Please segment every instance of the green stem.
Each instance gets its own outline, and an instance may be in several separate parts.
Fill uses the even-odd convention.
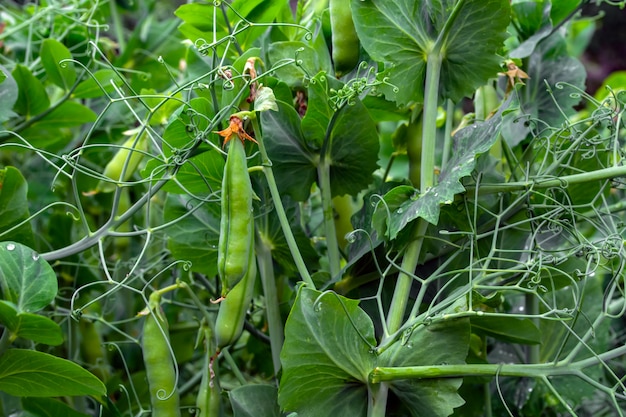
[[[539,300],[537,295],[532,293],[525,294],[525,305],[527,313],[531,318],[531,320],[537,328],[540,328],[540,319],[538,318],[540,313],[539,308]],[[540,344],[533,345],[527,346],[528,351],[528,355],[527,362],[530,364],[535,364],[540,363]]]
[[[387,384],[383,383],[368,387],[369,391],[368,412],[367,417],[385,417],[386,413],[386,408],[388,393],[389,388]]]
[[[439,50],[434,50],[428,55],[425,85],[425,99],[422,117],[422,130],[420,191],[424,192],[435,185],[434,169],[435,165],[436,123],[439,82],[442,61]],[[424,220],[420,219],[413,235],[414,240],[407,246],[401,266],[402,272],[399,274],[387,319],[387,332],[385,340],[391,337],[401,327],[409,297],[413,279],[412,275],[417,265],[428,223]],[[411,165],[417,161],[410,161]]]
[[[336,233],[330,183],[330,165],[327,158],[322,158],[318,166],[318,177],[321,195],[324,228],[326,237],[327,254],[329,262],[330,273],[333,280],[339,279],[340,269],[341,271],[340,262],[339,249]]]
[[[454,113],[455,107],[453,102],[448,99],[446,109],[446,122],[444,136],[444,143],[442,156],[441,171],[445,168],[451,153],[452,143],[452,129],[454,121]]]
[[[231,355],[228,348],[224,348],[226,349],[221,350],[220,355],[224,357],[225,361],[227,362],[231,369],[234,375],[237,380],[242,386],[247,384],[245,377],[239,369],[235,361]]]
[[[552,364],[545,365],[509,364],[463,364],[461,365],[420,366],[406,367],[377,367],[369,374],[370,382],[374,384],[386,381],[391,381],[401,379],[421,379],[444,378],[455,378],[473,376],[497,376],[532,377],[554,376],[561,375],[574,375],[578,372],[565,366],[556,366]]]
[[[616,166],[593,171],[547,179],[532,179],[528,181],[522,181],[498,184],[480,184],[478,191],[479,195],[491,194],[503,192],[509,192],[522,191],[530,189],[542,189],[556,187],[565,188],[569,185],[601,180],[608,180],[613,178],[626,176],[626,166]],[[473,194],[477,186],[467,186],[466,190],[468,194]]]
[[[110,5],[110,10],[111,16],[113,23],[114,31],[117,39],[117,43],[121,51],[126,51],[126,42],[124,38],[123,26],[121,22],[117,7],[117,4],[114,0],[109,1]]]
[[[295,263],[303,281],[312,288],[316,287],[310,275],[296,243],[295,238],[292,232],[290,224],[283,206],[273,173],[272,164],[267,154],[263,141],[261,130],[256,115],[252,113],[250,117],[258,144],[261,155],[263,167],[263,171],[265,175],[273,202],[277,213],[282,230]]]
[[[271,351],[275,375],[278,375],[281,367],[280,354],[284,340],[283,328],[279,308],[275,278],[270,244],[264,238],[260,233],[256,247],[256,252],[259,269],[258,269],[261,279],[265,297],[266,315],[268,323]]]

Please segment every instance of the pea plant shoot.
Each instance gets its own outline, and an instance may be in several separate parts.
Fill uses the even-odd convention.
[[[200,2],[51,1],[2,3],[0,12],[0,414],[27,416],[369,417],[580,416],[624,416],[626,408],[625,286],[626,264],[624,76],[611,74],[597,91],[589,91],[581,57],[603,15],[588,12],[592,1],[530,0],[243,0]],[[596,0],[608,10],[625,2]]]

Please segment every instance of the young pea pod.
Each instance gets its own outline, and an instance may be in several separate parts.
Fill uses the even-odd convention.
[[[336,72],[338,76],[353,69],[359,63],[359,41],[352,18],[352,13],[350,7],[350,0],[330,0],[329,7],[332,35],[332,56]]]
[[[115,182],[122,181],[128,181],[137,169],[147,149],[148,141],[145,132],[137,139],[137,133],[133,134],[130,138],[126,140],[106,166],[102,176],[109,178]],[[116,189],[116,184],[106,181],[100,181],[95,192],[112,192]],[[126,168],[124,172],[124,165]]]
[[[149,309],[143,329],[142,346],[145,368],[149,386],[152,410],[152,417],[180,417],[179,394],[176,384],[176,370],[169,346],[169,337],[168,326],[160,306],[161,293],[155,292],[150,295],[149,302]]]
[[[220,391],[216,375],[213,368],[214,360],[217,356],[216,351],[215,341],[213,337],[213,333],[207,323],[203,322],[201,330],[206,344],[206,353],[205,362],[202,371],[202,377],[200,386],[196,400],[196,406],[197,410],[196,417],[219,417],[221,406]]]
[[[225,166],[222,185],[221,216],[218,250],[218,272],[222,287],[221,296],[225,297],[234,286],[243,279],[247,272],[254,239],[253,232],[254,220],[252,210],[253,191],[247,169],[245,149],[242,141],[236,139],[231,141]]]
[[[215,326],[215,335],[218,348],[222,348],[231,345],[238,339],[242,332],[246,313],[253,296],[257,270],[253,247],[249,251],[248,269],[243,279],[236,285],[232,288],[227,297],[220,302],[218,314]],[[253,239],[249,245],[254,246]]]

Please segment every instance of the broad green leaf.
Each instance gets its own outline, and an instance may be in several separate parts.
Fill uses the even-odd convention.
[[[16,115],[12,110],[18,98],[18,87],[16,81],[8,70],[4,66],[0,65],[0,83],[0,123],[2,123]]]
[[[173,257],[179,260],[189,261],[192,263],[191,270],[213,276],[217,275],[217,249],[220,225],[220,205],[218,200],[203,203],[199,200],[193,199],[185,195],[170,194],[167,198],[164,209],[164,222],[176,221],[165,230],[168,236],[168,247]]]
[[[375,341],[373,324],[367,314],[358,307],[358,301],[345,298],[331,292],[322,292],[302,287],[298,293],[296,300],[285,327],[285,342],[281,355],[283,370],[278,399],[281,409],[297,412],[299,417],[312,417],[345,416],[357,417],[366,415],[368,394],[367,387],[368,374],[373,367],[376,358],[372,351]]]
[[[377,366],[385,367],[398,366],[396,367],[454,364],[464,364],[468,351],[470,331],[469,320],[466,318],[440,322],[429,326],[421,325],[412,331],[407,339],[398,341],[380,355]],[[398,380],[390,382],[390,389],[403,401],[405,410],[413,417],[444,417],[452,414],[454,408],[464,405],[464,401],[457,392],[463,381],[461,378],[429,378],[425,379],[416,379]]]
[[[56,399],[48,398],[34,398],[23,398],[22,403],[24,410],[34,413],[38,417],[89,417],[89,415],[76,411],[67,404]]]
[[[0,240],[9,240],[18,242],[30,246],[34,246],[34,237],[30,222],[27,222],[20,226],[12,230],[11,229],[30,217],[28,201],[28,185],[25,179],[19,170],[14,167],[9,166],[0,170]]]
[[[111,93],[115,90],[114,86],[121,86],[123,82],[118,73],[111,69],[103,69],[95,72],[87,79],[78,84],[78,85],[74,91],[72,96],[76,98],[96,98]]]
[[[40,55],[43,65],[50,80],[55,84],[65,90],[69,90],[76,81],[76,72],[74,64],[71,60],[72,56],[69,50],[61,43],[58,40],[51,38],[43,40],[40,51]]]
[[[515,23],[515,27],[522,42],[522,43],[509,53],[510,58],[526,58],[534,51],[539,42],[551,34],[553,26],[550,17],[551,3],[545,0],[539,1],[523,1],[512,3],[512,9],[513,19]]]
[[[486,335],[505,342],[524,344],[541,344],[541,333],[535,324],[529,319],[522,319],[514,317],[495,316],[476,316],[471,318],[472,331],[478,334]]]
[[[501,58],[496,55],[507,35],[506,30],[509,23],[510,0],[461,1],[451,0],[400,0],[396,1],[380,0],[352,0],[351,4],[355,26],[363,47],[374,60],[388,63],[384,76],[398,89],[385,85],[380,87],[389,100],[395,100],[399,105],[423,101],[426,59],[442,59],[439,96],[456,101],[472,94],[474,90],[496,75]],[[434,51],[435,44],[440,37],[441,51]]]
[[[33,124],[32,129],[40,129],[63,128],[82,125],[83,124],[93,122],[97,119],[97,115],[89,108],[77,102],[71,101],[66,101],[62,103],[48,114]]]
[[[319,112],[309,114],[305,124],[307,137],[303,132],[298,114],[290,104],[277,101],[279,112],[266,112],[261,115],[265,142],[279,188],[299,202],[309,197],[311,185],[317,180],[317,169],[324,146],[329,147],[330,178],[332,195],[356,194],[371,183],[373,171],[378,167],[377,163],[379,146],[376,126],[361,102],[357,99],[354,104],[341,108],[335,118],[334,123],[327,119],[328,113],[322,113],[322,105]],[[323,138],[327,143],[318,143]],[[311,112],[317,111],[315,106]],[[331,128],[331,132],[326,131]]]
[[[310,143],[317,148],[321,148],[324,142],[329,122],[333,114],[333,110],[330,105],[329,97],[330,79],[325,73],[321,72],[311,79],[308,86],[308,99],[306,112],[302,119],[301,125],[304,137]]]
[[[553,24],[558,24],[564,19],[573,11],[579,6],[582,0],[551,0],[551,11],[550,15],[553,22]]]
[[[316,178],[316,150],[311,148],[305,141],[300,125],[300,118],[293,106],[285,102],[277,101],[279,112],[265,112],[261,114],[261,120],[266,148],[272,162],[277,184],[280,190],[290,195],[297,201],[303,201],[307,199],[310,193],[310,189]]]
[[[37,343],[43,343],[48,345],[57,346],[63,343],[64,339],[60,326],[49,318],[39,315],[31,313],[19,313],[13,304],[0,299],[0,321],[11,334],[11,340],[19,337],[33,341]]]
[[[14,396],[23,397],[46,397],[91,395],[92,396],[102,396],[106,394],[106,388],[102,382],[92,374],[75,363],[43,352],[23,349],[9,349],[0,356],[0,390]]]
[[[281,413],[277,401],[277,391],[276,387],[268,385],[244,385],[228,392],[229,398],[233,411],[234,417],[280,417]]]
[[[394,239],[405,226],[416,218],[422,218],[435,226],[439,222],[440,204],[452,204],[455,194],[464,192],[465,188],[460,181],[464,177],[470,175],[474,168],[476,156],[489,150],[498,137],[503,111],[510,105],[508,100],[501,107],[497,113],[484,122],[476,123],[461,130],[454,137],[452,156],[440,174],[437,185],[422,192],[409,186],[398,186],[384,196],[384,201],[379,202],[373,221],[380,235],[386,234],[390,239]]]
[[[18,95],[13,109],[19,114],[29,118],[46,110],[50,107],[50,101],[43,85],[39,79],[35,77],[27,67],[22,65],[17,65],[13,71],[12,75],[18,86]]]
[[[19,243],[10,241],[0,242],[0,287],[3,299],[12,303],[16,306],[18,312],[37,312],[52,302],[57,293],[58,287],[56,276],[51,266],[33,250]]]
[[[378,135],[375,124],[361,101],[357,100],[354,104],[346,106],[339,110],[340,114],[337,118],[330,135],[330,142],[326,145],[330,147],[330,168],[331,190],[333,196],[348,194],[354,195],[366,188],[373,180],[372,174],[378,167],[377,163],[378,159],[379,146]]]

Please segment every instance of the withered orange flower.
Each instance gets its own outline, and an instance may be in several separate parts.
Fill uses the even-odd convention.
[[[229,126],[225,129],[216,133],[225,138],[223,144],[223,148],[228,141],[229,141],[236,135],[243,143],[245,139],[258,143],[254,138],[247,134],[247,133],[243,127],[243,122],[240,117],[232,115],[229,120]]]
[[[531,78],[513,62],[509,61],[507,64],[507,71],[504,73],[499,73],[499,75],[505,75],[508,79],[508,88],[511,88],[515,86],[516,81],[518,81],[522,84],[524,84],[522,80]]]

